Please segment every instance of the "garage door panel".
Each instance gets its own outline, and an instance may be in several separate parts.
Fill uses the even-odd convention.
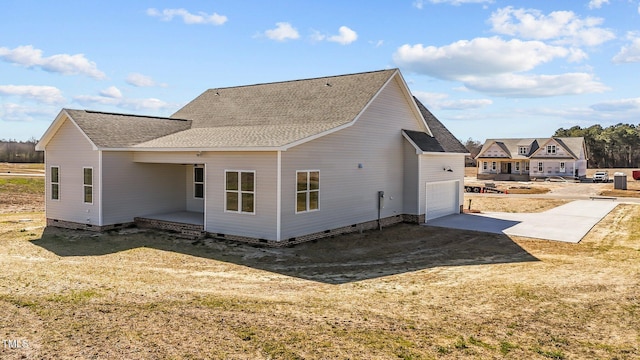
[[[459,210],[459,181],[452,181],[448,182],[426,183],[426,209],[425,213],[427,221],[433,219],[451,214],[457,213]]]

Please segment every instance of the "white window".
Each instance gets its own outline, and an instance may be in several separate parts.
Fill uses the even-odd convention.
[[[496,162],[492,162],[492,170],[495,171],[496,169]]]
[[[204,198],[204,168],[200,167],[194,167],[194,198],[198,198],[200,199]]]
[[[483,162],[483,170],[487,170],[488,166],[488,164],[485,160],[485,162]]]
[[[538,170],[539,172],[543,172],[543,162],[539,162],[538,165]]]
[[[59,190],[59,176],[60,172],[58,166],[52,166],[50,169],[50,175],[51,195],[51,199],[54,200],[59,200],[60,193]]]
[[[319,171],[296,171],[296,178],[297,185],[296,194],[296,213],[312,211],[319,209]]]
[[[227,170],[225,173],[225,211],[242,213],[255,214],[255,171],[247,171]]]
[[[547,154],[556,154],[556,145],[547,145]]]
[[[515,171],[520,171],[520,162],[515,162]]]
[[[93,172],[91,167],[84,167],[83,170],[83,183],[84,199],[84,203],[89,203],[90,205],[93,201],[92,202],[93,196]]]
[[[525,171],[529,171],[530,169],[530,164],[527,160],[525,163]]]
[[[560,172],[564,173],[566,170],[565,166],[565,162],[560,162]]]
[[[519,154],[523,155],[527,155],[528,153],[528,148],[526,147],[521,147],[523,146],[519,147]]]

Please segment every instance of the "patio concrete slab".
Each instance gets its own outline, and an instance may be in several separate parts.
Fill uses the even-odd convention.
[[[577,243],[605,216],[617,206],[618,202],[597,200],[578,200],[541,213],[500,213],[496,212],[479,214],[455,214],[428,221],[425,225],[495,233],[502,233],[508,235],[567,242]]]

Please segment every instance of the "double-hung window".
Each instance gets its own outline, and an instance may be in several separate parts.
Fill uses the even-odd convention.
[[[320,180],[319,171],[297,171],[296,174],[297,183],[296,200],[296,213],[314,211],[319,209],[319,182]]]
[[[485,162],[483,162],[483,170],[487,170],[488,166],[488,164],[485,160]]]
[[[245,171],[229,170],[225,172],[225,211],[230,212],[244,213],[251,214],[255,214],[255,171]]]
[[[89,203],[90,205],[93,201],[93,169],[89,167],[85,167],[83,170],[83,179],[84,203]]]
[[[204,197],[204,168],[200,167],[194,167],[194,198],[201,199],[205,198]]]
[[[560,162],[560,167],[559,165],[560,171],[561,172],[563,173],[567,171],[566,170],[565,162]]]
[[[556,154],[556,146],[554,145],[547,145],[547,154]]]
[[[60,173],[59,167],[57,166],[52,166],[50,169],[50,176],[51,194],[50,196],[52,200],[59,200],[60,196],[59,185],[60,181],[59,177]]]
[[[538,165],[538,172],[543,172],[543,162],[539,162]]]

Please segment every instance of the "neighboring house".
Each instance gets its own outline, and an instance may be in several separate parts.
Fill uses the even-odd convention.
[[[487,139],[482,149],[476,158],[477,162],[477,178],[485,180],[514,180],[525,181],[533,178],[562,177],[582,178],[586,176],[587,164],[587,158],[584,137],[553,137],[551,138],[501,139]]]
[[[421,223],[433,218],[460,211],[463,199],[464,157],[467,149],[419,102],[413,98],[399,70],[393,69],[347,75],[208,90],[168,118],[63,109],[43,136],[36,148],[46,152],[46,216],[48,225],[81,229],[106,230],[132,224],[206,233],[212,236],[278,246],[405,221]]]

